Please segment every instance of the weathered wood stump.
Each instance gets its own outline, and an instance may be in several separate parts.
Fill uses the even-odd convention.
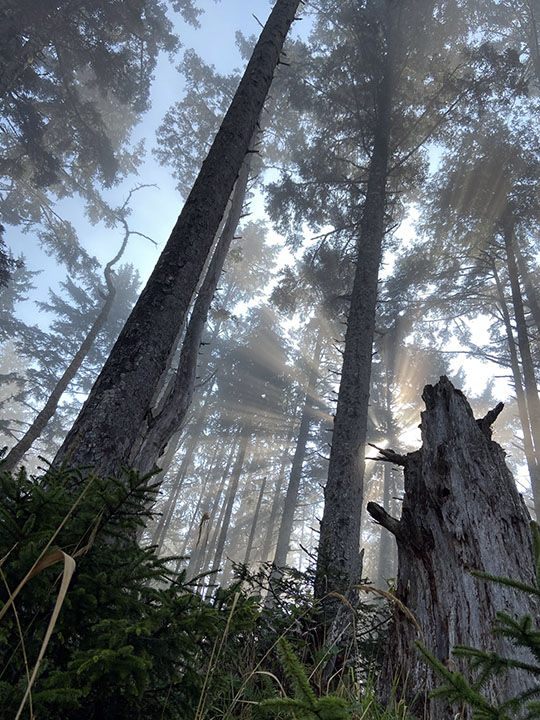
[[[496,611],[504,611],[516,617],[538,610],[533,600],[505,586],[477,579],[469,573],[474,569],[534,584],[533,561],[529,514],[506,465],[502,448],[492,440],[490,427],[502,409],[502,403],[480,420],[476,420],[464,395],[444,376],[435,386],[425,386],[423,397],[427,410],[421,414],[422,448],[405,456],[382,450],[380,459],[403,465],[405,489],[401,519],[394,519],[375,503],[368,503],[368,510],[374,519],[395,535],[398,547],[398,571],[396,596],[415,616],[422,630],[422,636],[396,603],[381,683],[382,694],[387,698],[396,679],[412,711],[425,720],[451,720],[457,711],[442,702],[428,699],[429,690],[441,683],[421,658],[414,644],[418,638],[441,662],[454,664],[466,674],[466,667],[451,657],[452,646],[466,644],[516,658],[516,650],[504,638],[494,638],[491,633]],[[526,675],[517,671],[485,686],[486,697],[499,701],[526,689],[529,681]],[[466,710],[460,718],[470,718]]]

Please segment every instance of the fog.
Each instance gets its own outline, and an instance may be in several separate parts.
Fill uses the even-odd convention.
[[[167,383],[181,374],[179,363],[192,320],[199,312],[207,319],[195,349],[194,392],[187,414],[170,429],[154,460],[160,486],[153,517],[138,539],[156,545],[197,581],[200,592],[233,579],[233,565],[247,561],[252,573],[274,560],[279,538],[286,548],[284,564],[303,570],[314,565],[323,513],[334,513],[323,495],[339,467],[352,483],[351,534],[360,523],[365,575],[382,587],[396,574],[394,540],[364,512],[369,499],[400,516],[402,472],[376,460],[376,446],[405,454],[419,447],[423,387],[446,375],[468,395],[477,418],[503,400],[506,406],[494,429],[532,516],[539,507],[540,415],[539,195],[538,51],[512,2],[497,3],[498,14],[471,2],[412,3],[406,17],[378,2],[306,2],[287,40],[247,154],[250,164],[241,215],[209,306],[196,309],[210,264],[235,203],[232,190],[216,232],[198,224],[215,239],[194,276],[186,317],[174,310],[162,333],[146,321],[147,342],[139,338],[136,353],[101,385],[119,392],[132,366],[164,356],[132,440],[125,439],[142,384],[114,401],[126,414],[108,430],[111,446],[124,447],[114,469],[130,463],[149,429],[162,422]],[[32,427],[37,431],[10,467],[26,466],[38,479],[50,462],[72,458],[65,448],[72,427],[81,448],[91,436],[74,423],[114,347],[157,262],[208,153],[271,8],[265,0],[193,0],[172,4],[146,0],[142,17],[109,17],[91,3],[69,32],[62,2],[54,13],[12,19],[14,26],[0,31],[5,72],[1,78],[0,245],[0,444],[10,452]],[[156,328],[165,310],[176,269],[162,270],[163,294],[154,303]],[[126,246],[106,282],[104,271],[126,238]],[[48,36],[29,49],[39,22],[48,28]],[[80,463],[103,467],[103,458],[84,456]],[[177,341],[157,350],[166,330]],[[207,193],[208,213],[217,206],[216,192]],[[95,324],[108,297],[111,305],[99,326]],[[181,246],[197,247],[198,236]],[[224,153],[223,168],[234,162]]]

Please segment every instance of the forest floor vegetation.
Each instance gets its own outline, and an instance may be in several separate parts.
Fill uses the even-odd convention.
[[[79,720],[127,717],[162,720],[255,720],[272,717],[311,720],[413,720],[402,700],[385,709],[376,701],[375,685],[389,612],[378,602],[362,602],[355,614],[351,646],[326,649],[321,612],[312,595],[313,572],[288,571],[269,581],[269,568],[264,566],[254,573],[238,565],[232,586],[221,589],[207,576],[186,582],[185,571],[174,572],[179,557],[158,557],[154,547],[141,547],[136,540],[137,531],[148,521],[159,484],[151,474],[144,476],[126,470],[120,479],[105,479],[76,470],[50,469],[40,478],[29,477],[24,470],[0,475],[0,720],[17,718]],[[321,678],[330,653],[340,654],[334,676],[324,686]]]

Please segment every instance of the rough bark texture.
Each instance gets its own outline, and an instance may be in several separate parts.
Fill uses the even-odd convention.
[[[405,491],[401,519],[394,519],[375,503],[367,504],[370,515],[396,536],[398,547],[398,572],[396,598],[412,612],[423,632],[420,636],[415,626],[396,605],[382,678],[383,692],[389,697],[394,679],[398,676],[411,710],[426,720],[452,720],[454,711],[442,702],[427,699],[427,692],[439,682],[417,653],[414,643],[418,639],[442,662],[449,661],[453,645],[465,644],[513,657],[515,652],[507,640],[494,638],[491,632],[496,610],[505,611],[515,617],[536,612],[533,601],[507,587],[474,578],[469,571],[478,570],[534,584],[533,561],[528,512],[505,463],[503,449],[491,439],[490,426],[502,409],[502,403],[483,420],[475,420],[465,396],[443,376],[435,386],[426,386],[423,395],[427,410],[421,414],[423,448],[404,457],[384,450],[381,458],[405,466]],[[485,690],[489,698],[499,701],[526,689],[528,679],[516,671],[487,685]],[[459,718],[470,720],[471,715],[466,713]]]
[[[154,469],[173,434],[179,430],[183,425],[192,402],[196,379],[199,349],[209,310],[217,288],[225,260],[240,220],[249,178],[251,163],[251,154],[247,154],[235,186],[227,219],[209,265],[203,282],[198,292],[184,337],[177,369],[160,410],[157,414],[148,417],[141,444],[129,460],[130,465],[136,467],[143,473]],[[258,133],[256,131],[253,144],[255,144]]]
[[[269,90],[285,38],[294,19],[300,0],[278,0],[262,32],[234,98],[178,220],[149,280],[76,421],[55,458],[56,463],[63,461],[71,452],[71,464],[92,466],[102,474],[114,474],[127,462],[178,333],[183,323],[243,162]]]
[[[378,121],[369,171],[366,199],[361,222],[357,261],[347,325],[342,371],[334,425],[327,483],[324,491],[325,503],[321,524],[315,592],[318,598],[325,598],[327,616],[331,617],[336,612],[330,608],[338,602],[326,594],[330,591],[343,591],[352,582],[359,581],[361,573],[360,546],[361,513],[363,502],[363,476],[375,317],[379,270],[385,226],[386,188],[389,147],[391,100],[391,86],[389,72],[381,81],[377,105]]]

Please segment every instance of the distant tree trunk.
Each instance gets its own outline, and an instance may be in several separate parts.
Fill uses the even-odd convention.
[[[532,438],[530,421],[525,394],[522,383],[521,370],[517,353],[512,325],[502,284],[494,260],[492,266],[497,288],[499,306],[503,317],[507,338],[508,347],[521,427],[522,427],[524,448],[531,484],[536,517],[540,520],[540,469]]]
[[[265,477],[262,482],[256,506],[254,513],[245,553],[243,562],[246,566],[249,564],[255,535],[257,529],[260,511],[266,485],[267,478]]]
[[[503,219],[502,227],[507,259],[507,263],[517,334],[518,346],[520,354],[527,411],[529,417],[532,439],[537,464],[540,468],[540,399],[537,386],[534,365],[532,358],[518,272],[515,258],[514,243],[514,221],[512,217],[507,217]]]
[[[530,273],[527,264],[519,246],[519,242],[514,242],[517,262],[519,270],[522,280],[528,307],[529,307],[538,334],[540,337],[540,302],[539,304],[537,293],[532,282]]]
[[[394,542],[390,533],[382,526],[379,545],[376,586],[381,589],[386,589],[388,585],[387,580],[394,576],[395,571],[393,562],[394,558],[393,545]],[[384,468],[383,479],[383,509],[391,510],[391,489],[393,485],[392,470],[391,466],[387,464]]]
[[[120,247],[114,258],[107,263],[104,269],[104,277],[107,288],[107,295],[101,309],[75,355],[50,394],[43,408],[38,414],[24,435],[13,447],[4,460],[3,469],[12,471],[22,459],[24,455],[31,447],[35,440],[39,438],[56,411],[59,402],[63,394],[81,366],[92,347],[97,337],[106,324],[108,318],[116,296],[116,289],[113,282],[112,273],[112,268],[121,258],[126,248],[130,233],[126,228],[125,235]]]
[[[213,564],[214,569],[218,570],[221,564],[227,536],[234,503],[236,496],[248,445],[251,435],[251,427],[243,427],[241,431],[241,439],[238,452],[232,472],[228,490],[226,504],[223,518],[219,533]]]
[[[428,694],[439,682],[419,656],[414,643],[419,639],[437,659],[447,664],[454,645],[462,643],[515,658],[516,652],[506,638],[494,638],[491,633],[496,611],[502,610],[513,615],[536,614],[535,601],[504,586],[475,579],[469,572],[474,569],[534,584],[534,574],[529,515],[505,462],[503,449],[491,439],[491,425],[502,410],[502,403],[480,420],[475,420],[465,396],[444,377],[434,386],[426,386],[423,394],[427,410],[421,414],[423,448],[405,456],[383,450],[380,458],[405,467],[405,492],[400,520],[395,519],[376,503],[368,503],[368,513],[396,537],[398,548],[398,577],[393,608],[394,618],[389,637],[381,680],[383,694],[388,698],[398,678],[397,698],[403,692],[410,711],[428,720],[451,719],[455,714],[444,702],[430,699]],[[489,682],[485,689],[489,700],[501,700],[527,689],[527,676],[515,671]],[[398,603],[405,605],[415,618],[421,630],[400,609]],[[465,665],[457,658],[452,661],[465,673]],[[466,712],[460,718],[471,720],[471,714]]]
[[[196,419],[190,431],[191,438],[183,456],[177,476],[178,480],[171,490],[168,501],[166,503],[159,522],[152,539],[152,543],[158,545],[158,551],[160,550],[176,505],[189,465],[192,461],[195,449],[200,439],[199,437],[204,421],[206,412],[206,408],[211,395],[207,395],[203,403],[200,407],[197,413]]]
[[[263,563],[269,559],[275,527],[280,508],[283,502],[282,489],[285,477],[285,469],[289,461],[286,449],[284,449],[277,480],[270,512],[267,522],[267,528],[261,554]],[[289,446],[289,438],[286,445]]]
[[[325,501],[321,524],[315,587],[315,596],[322,599],[328,623],[336,613],[340,601],[326,594],[332,591],[343,592],[361,577],[360,542],[364,463],[374,330],[379,270],[385,226],[386,192],[392,98],[390,71],[389,67],[378,83],[377,122],[368,176],[367,191],[360,227],[355,274],[348,317],[341,377],[334,423],[327,482],[324,493]]]
[[[277,0],[252,55],[234,98],[178,220],[149,280],[78,417],[57,454],[55,463],[60,463],[69,456],[72,465],[90,465],[103,475],[114,474],[128,461],[176,339],[185,318],[255,130],[267,96],[286,36],[294,19],[300,0]]]
[[[277,543],[274,559],[276,569],[282,568],[286,566],[295,513],[298,502],[298,496],[310,427],[313,416],[313,403],[316,385],[318,378],[323,336],[322,328],[319,327],[313,353],[313,359],[310,365],[307,384],[300,425],[291,470],[287,492],[285,497],[281,523]]]
[[[200,559],[200,569],[204,570],[208,570],[209,563],[214,556],[217,544],[219,533],[220,527],[221,529],[227,502],[226,498],[221,502],[224,491],[226,481],[229,476],[229,471],[239,443],[238,438],[236,436],[230,449],[227,461],[222,477],[219,489],[215,496],[214,501],[209,513],[209,530],[212,530],[211,539],[205,550],[204,554]],[[218,517],[217,514],[218,508],[220,508]]]
[[[180,495],[187,472],[188,465],[188,461],[183,461],[180,469],[172,483],[170,493],[162,511],[160,519],[152,535],[152,545],[157,545],[157,552],[160,552],[170,524]]]
[[[242,165],[233,193],[231,203],[226,222],[197,295],[182,344],[178,365],[175,373],[165,393],[165,397],[158,412],[147,419],[141,443],[130,459],[128,463],[143,472],[152,470],[163,453],[172,435],[182,427],[192,402],[198,365],[199,350],[209,310],[217,288],[225,260],[239,223],[246,194],[251,165],[251,154],[248,153]],[[258,130],[253,139],[254,146],[258,135]]]

